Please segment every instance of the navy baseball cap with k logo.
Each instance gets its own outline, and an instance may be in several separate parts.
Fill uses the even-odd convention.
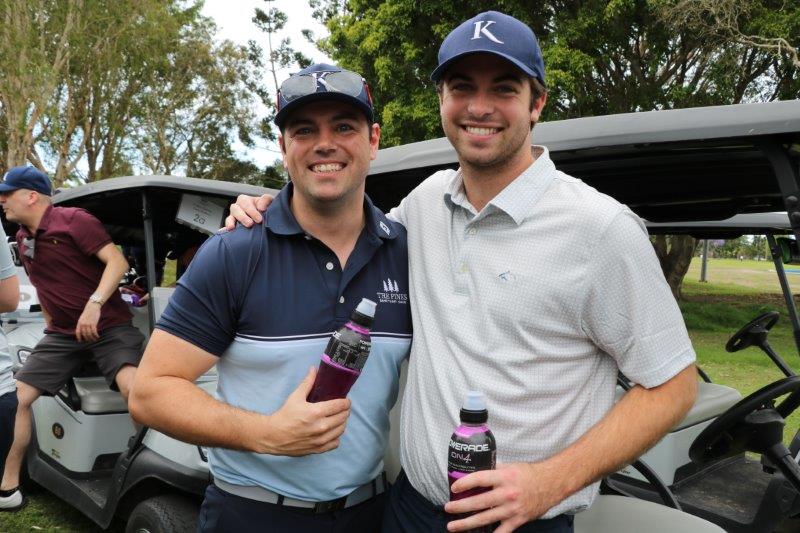
[[[508,60],[528,75],[539,80],[544,85],[545,71],[541,50],[537,39],[532,30],[525,24],[513,17],[496,11],[486,11],[462,23],[447,36],[440,47],[438,57],[439,64],[430,76],[435,83],[441,80],[445,72],[452,62],[466,55],[478,53],[486,53],[493,54]]]
[[[43,172],[32,166],[18,166],[10,169],[5,175],[2,182],[0,182],[0,193],[6,193],[21,189],[27,189],[35,191],[48,196],[51,196],[51,182],[47,175]]]

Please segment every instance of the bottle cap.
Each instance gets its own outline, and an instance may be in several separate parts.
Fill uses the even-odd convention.
[[[377,304],[374,302],[366,298],[362,298],[361,302],[357,305],[356,311],[362,314],[371,318],[374,318]]]
[[[482,393],[475,391],[468,391],[466,395],[460,411],[460,420],[465,423],[485,423],[488,419],[488,413],[485,399]]]
[[[371,328],[374,321],[374,317],[377,304],[367,298],[363,298],[351,315],[351,320],[367,328]]]

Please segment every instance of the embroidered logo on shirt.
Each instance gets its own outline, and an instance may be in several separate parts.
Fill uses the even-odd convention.
[[[387,235],[388,236],[391,234],[390,231],[389,227],[382,221],[381,222],[380,220],[379,225],[381,228]]]
[[[388,279],[382,280],[383,292],[377,292],[377,295],[379,303],[399,303],[406,304],[408,300],[408,293],[400,293],[400,289],[397,281],[387,278]]]
[[[512,282],[516,280],[516,277],[512,271],[509,270],[504,272],[500,273],[498,277],[503,281],[506,282]]]

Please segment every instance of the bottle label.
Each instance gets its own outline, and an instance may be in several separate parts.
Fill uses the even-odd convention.
[[[344,330],[340,329],[333,333],[325,351],[332,361],[340,365],[353,370],[361,371],[366,363],[371,347],[371,342],[362,338],[354,337],[356,334],[351,330]]]
[[[488,442],[473,443],[459,440],[455,440],[451,438],[449,446],[448,467],[448,471],[453,472],[471,473],[482,470],[494,469],[496,464],[496,451],[492,445]]]

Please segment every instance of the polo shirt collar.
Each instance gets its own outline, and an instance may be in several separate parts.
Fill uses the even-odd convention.
[[[286,235],[305,234],[304,230],[300,226],[290,208],[290,200],[293,193],[293,185],[290,181],[278,194],[266,212],[265,216],[264,225],[276,234]],[[394,240],[398,234],[397,230],[393,228],[383,213],[374,204],[366,194],[364,199],[365,227],[371,235],[386,240]]]
[[[543,146],[534,145],[531,149],[536,160],[488,203],[484,211],[488,213],[491,209],[505,212],[518,226],[533,213],[533,207],[552,181],[555,173],[555,166],[550,158],[548,149]],[[464,190],[462,173],[460,168],[445,189],[444,195],[446,204],[451,207],[459,206],[471,212],[475,212],[474,207],[469,203]]]
[[[40,221],[39,225],[37,229],[37,233],[43,232],[47,230],[49,226],[49,223],[52,217],[53,210],[53,206],[51,203],[46,209]],[[20,228],[26,237],[33,237],[33,235],[25,225],[20,224]]]

